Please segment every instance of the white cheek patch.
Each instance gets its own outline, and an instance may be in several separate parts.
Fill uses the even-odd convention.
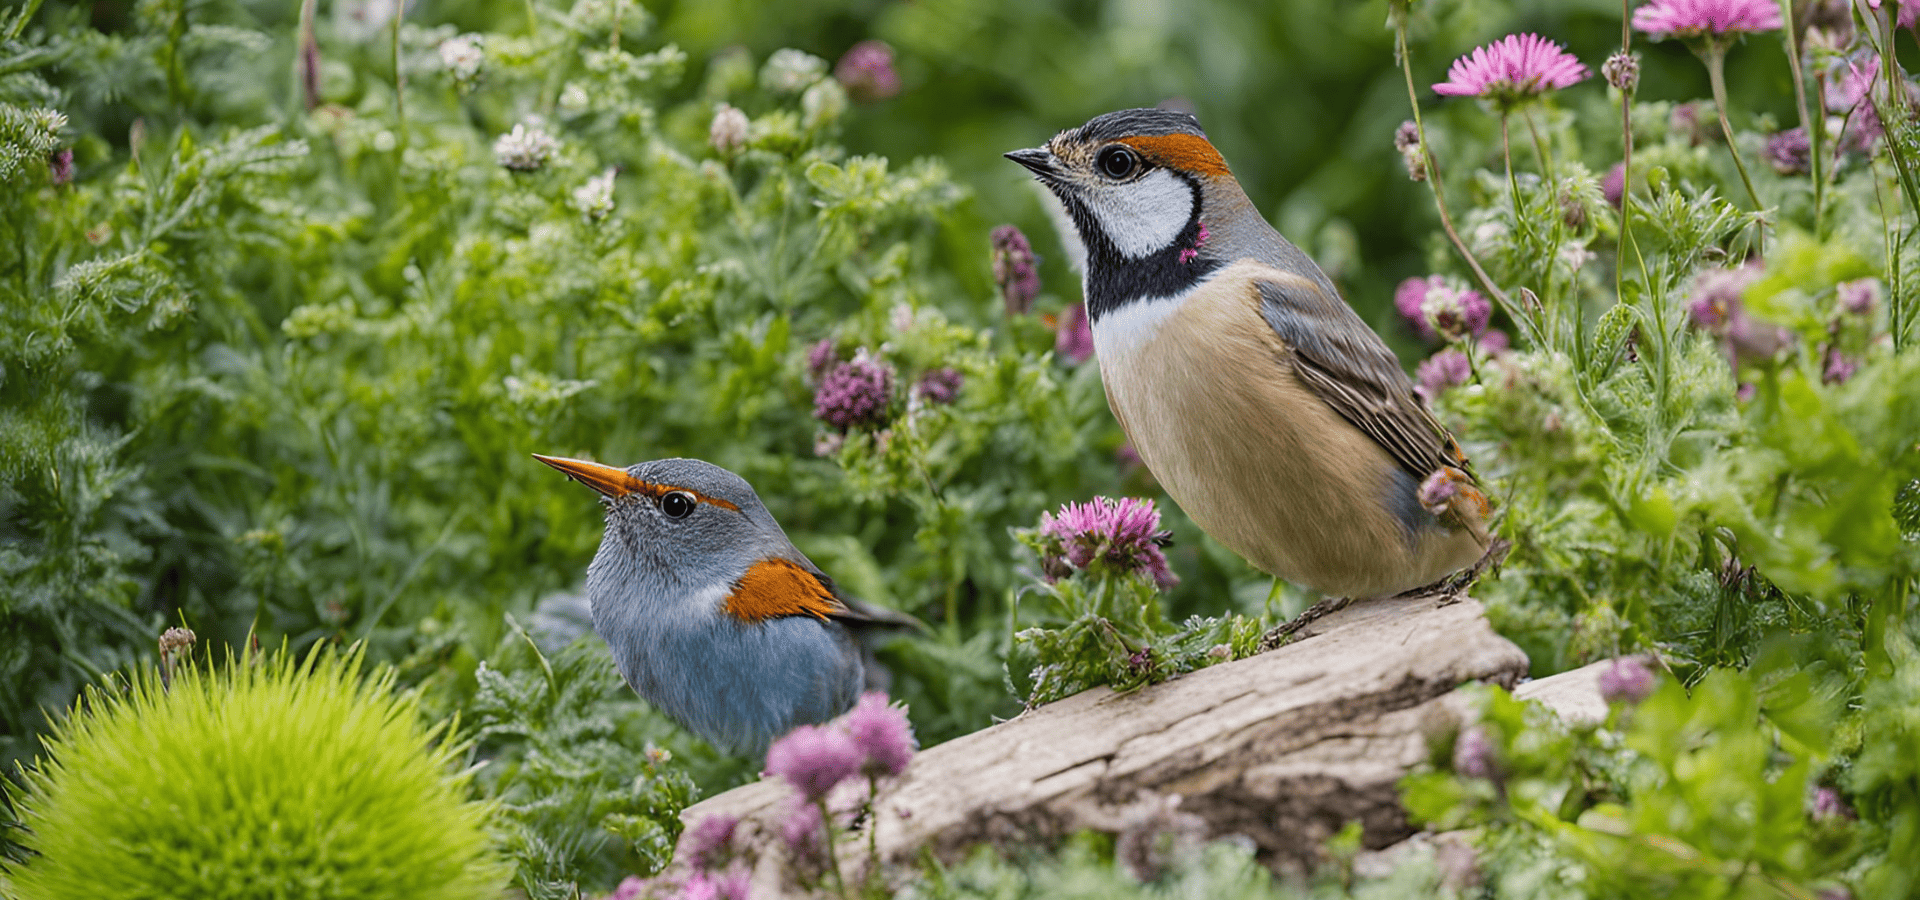
[[[1172,296],[1134,300],[1114,309],[1106,311],[1091,325],[1096,356],[1103,361],[1118,362],[1150,342],[1167,319],[1174,314],[1193,289]]]
[[[1137,181],[1122,185],[1104,186],[1088,198],[1088,205],[1119,252],[1128,258],[1143,258],[1168,247],[1191,220],[1194,211],[1195,195],[1188,183],[1164,169],[1158,169]]]

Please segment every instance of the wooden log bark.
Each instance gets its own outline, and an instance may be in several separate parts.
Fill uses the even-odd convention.
[[[1117,830],[1139,797],[1175,795],[1181,812],[1200,815],[1214,835],[1248,835],[1271,864],[1310,865],[1324,840],[1352,820],[1363,822],[1365,846],[1382,848],[1413,833],[1398,802],[1397,779],[1428,755],[1428,734],[1455,723],[1459,704],[1446,699],[1458,685],[1479,681],[1512,686],[1528,667],[1524,652],[1491,630],[1479,604],[1469,599],[1443,606],[1430,599],[1363,601],[1317,621],[1284,646],[1248,659],[1221,664],[1125,695],[1097,688],[920,752],[903,776],[882,787],[871,822],[881,857],[905,862],[926,849],[949,861],[982,841],[1006,845],[1051,841],[1083,828]],[[689,825],[713,813],[735,816],[755,843],[777,845],[780,826],[792,805],[787,785],[767,780],[722,793],[684,811]],[[863,832],[842,855],[857,871],[869,837]]]

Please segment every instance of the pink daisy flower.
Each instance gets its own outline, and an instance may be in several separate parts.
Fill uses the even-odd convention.
[[[1778,4],[1773,0],[1653,0],[1633,11],[1632,26],[1658,40],[1674,37],[1689,38],[1711,34],[1717,36],[1732,33],[1752,33],[1780,29],[1782,25]]]
[[[1448,81],[1433,85],[1435,92],[1443,95],[1480,97],[1511,103],[1551,90],[1567,87],[1589,77],[1591,70],[1559,45],[1536,34],[1529,33],[1507,36],[1456,60],[1448,71]]]

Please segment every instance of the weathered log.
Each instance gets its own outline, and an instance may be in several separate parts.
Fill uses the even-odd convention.
[[[1460,703],[1447,697],[1461,684],[1479,681],[1512,686],[1528,667],[1524,652],[1491,630],[1478,603],[1469,599],[1440,606],[1430,599],[1359,602],[1316,621],[1286,645],[1251,658],[1211,667],[1127,694],[1096,688],[923,751],[894,783],[882,787],[871,822],[881,857],[904,862],[926,849],[950,861],[981,841],[1007,845],[1052,840],[1083,828],[1115,830],[1140,796],[1178,795],[1180,812],[1201,816],[1215,835],[1248,835],[1271,864],[1310,866],[1324,840],[1351,821],[1361,821],[1365,846],[1382,848],[1413,833],[1398,802],[1397,780],[1428,755],[1428,734],[1455,723]],[[739,817],[746,832],[775,837],[792,804],[787,785],[768,780],[728,791],[687,809],[682,818],[690,824],[715,813]],[[856,870],[868,840],[865,833],[842,856]]]

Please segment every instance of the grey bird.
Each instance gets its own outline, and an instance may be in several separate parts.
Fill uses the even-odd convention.
[[[593,628],[611,647],[615,664],[629,685],[652,705],[723,752],[760,757],[773,740],[800,725],[824,722],[852,708],[862,689],[875,689],[883,676],[862,638],[873,630],[923,627],[913,617],[854,601],[793,545],[749,484],[733,472],[697,459],[663,459],[620,468],[582,460],[535,455],[537,459],[601,493],[606,510],[606,530],[585,580]]]

